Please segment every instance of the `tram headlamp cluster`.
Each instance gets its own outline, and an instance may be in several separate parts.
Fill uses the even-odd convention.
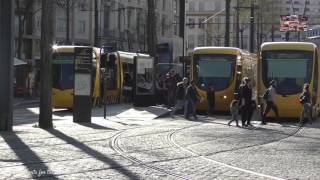
[[[58,48],[58,47],[55,43],[52,47],[53,50],[57,50]]]

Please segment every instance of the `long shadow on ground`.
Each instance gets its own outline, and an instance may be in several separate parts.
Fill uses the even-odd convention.
[[[21,140],[15,133],[0,133],[0,136],[2,136],[7,144],[9,145],[12,150],[16,154],[19,159],[28,170],[32,177],[33,178],[35,178],[50,177],[50,179],[58,179],[51,173],[50,169],[46,166],[38,155],[30,149],[28,145]],[[25,147],[21,149],[16,149],[17,146],[21,147]]]
[[[53,135],[71,145],[79,149],[85,153],[106,164],[110,166],[120,173],[124,175],[130,179],[134,180],[138,180],[139,178],[137,175],[127,169],[117,162],[101,153],[91,148],[86,145],[67,135],[59,131],[54,129],[49,129],[48,132]]]

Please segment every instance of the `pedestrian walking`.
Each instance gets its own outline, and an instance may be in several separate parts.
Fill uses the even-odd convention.
[[[182,81],[177,83],[176,93],[175,98],[176,96],[176,102],[174,107],[171,113],[171,117],[174,118],[174,116],[176,112],[176,111],[180,110],[184,108],[185,100],[186,91],[188,84],[188,78],[184,77]]]
[[[241,114],[242,126],[252,126],[251,121],[250,123],[251,119],[253,110],[252,97],[252,90],[251,79],[247,77],[245,77],[242,84],[239,89],[240,90],[241,108]]]
[[[213,114],[215,106],[215,90],[213,85],[211,84],[209,84],[207,91],[207,100],[208,104],[207,115]]]
[[[271,109],[273,110],[276,116],[277,120],[279,120],[278,107],[277,109],[276,100],[276,90],[277,82],[274,80],[273,80],[269,82],[270,86],[267,90],[265,95],[263,95],[267,97],[265,99],[266,103],[266,107],[262,115],[262,120],[261,124],[265,125],[266,123],[266,116]]]
[[[167,90],[167,95],[168,93],[167,100],[167,104],[168,102],[167,107],[169,108],[173,106],[174,104],[175,95],[176,85],[178,81],[176,81],[175,77],[174,70],[170,70],[166,75],[166,81],[165,79]]]
[[[238,123],[239,107],[239,103],[238,105],[239,101],[235,99],[231,102],[230,107],[231,119],[228,123],[229,127],[234,120],[236,122],[236,126],[239,126]]]
[[[304,120],[306,116],[308,118],[308,122],[312,123],[312,112],[311,95],[309,90],[309,86],[310,86],[307,82],[303,87],[303,91],[300,96],[299,99],[299,101],[302,105],[302,112],[301,112],[299,124],[304,124],[305,122]]]
[[[189,115],[191,112],[195,119],[197,119],[196,113],[196,109],[195,105],[198,100],[199,100],[199,96],[197,90],[195,86],[195,84],[194,80],[192,80],[187,88],[186,93],[184,112],[184,116],[187,120],[189,117]]]

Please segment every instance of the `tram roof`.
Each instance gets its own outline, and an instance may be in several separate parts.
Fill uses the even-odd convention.
[[[317,47],[316,44],[308,42],[266,42],[261,45],[261,51],[270,50],[298,50],[315,51],[313,50]]]
[[[243,51],[242,50],[238,48],[234,47],[221,47],[210,46],[206,47],[198,47],[194,49],[194,54],[209,54],[213,53],[228,54],[238,54]]]
[[[151,56],[147,54],[137,53],[129,52],[119,51],[115,51],[117,52],[112,52],[109,54],[116,54],[116,56],[117,56],[124,62],[129,63],[133,63],[134,56],[135,57],[149,57]]]
[[[52,48],[54,49],[54,52],[65,53],[72,53],[74,52],[74,48],[79,48],[84,47],[82,48],[88,47],[92,47],[94,50],[95,51],[97,52],[99,49],[100,48],[89,46],[81,46],[65,45],[61,45],[63,46],[58,45],[54,45]]]

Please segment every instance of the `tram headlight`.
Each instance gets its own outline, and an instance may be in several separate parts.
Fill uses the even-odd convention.
[[[227,96],[225,95],[222,97],[225,99],[227,99]]]
[[[53,50],[57,50],[58,49],[58,45],[56,44],[55,43],[52,47]]]

